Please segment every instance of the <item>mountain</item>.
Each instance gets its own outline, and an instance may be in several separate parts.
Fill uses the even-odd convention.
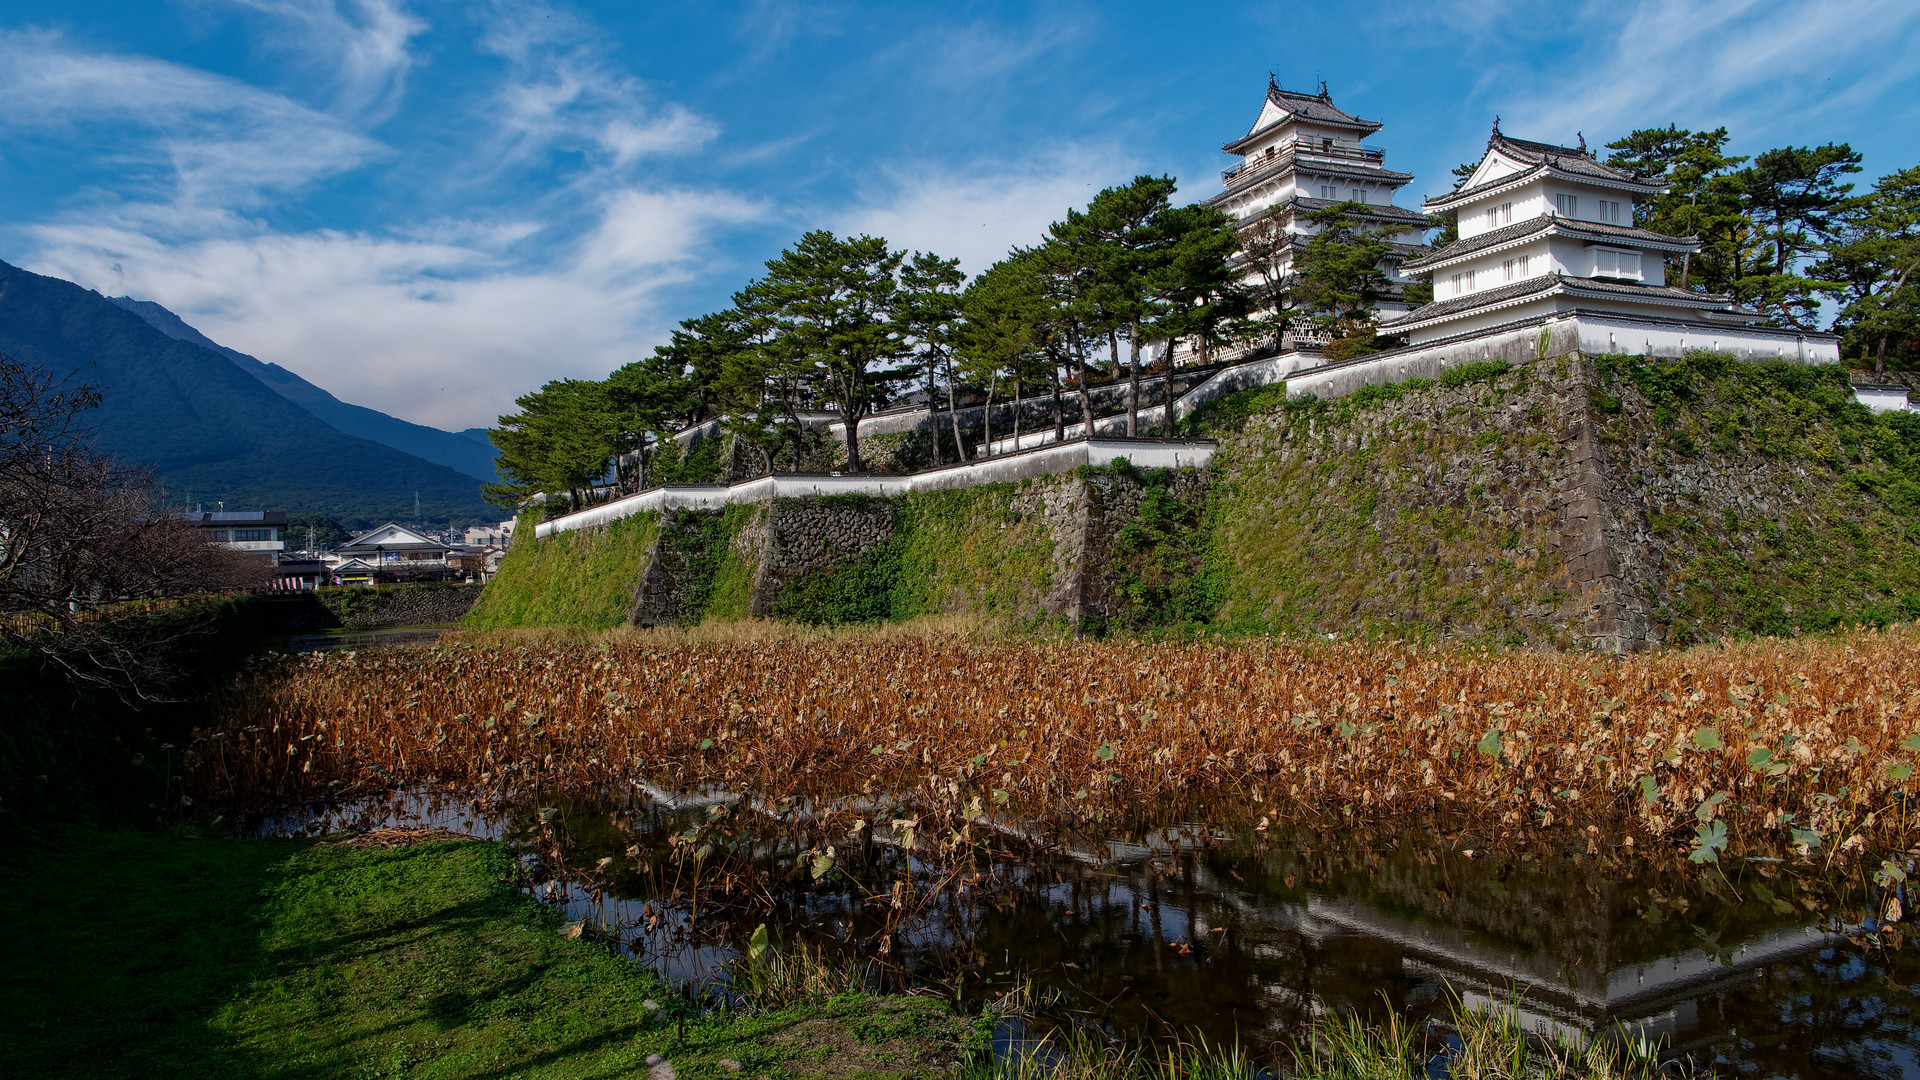
[[[484,481],[496,480],[493,448],[482,427],[457,433],[408,422],[373,409],[340,401],[334,395],[280,366],[218,344],[156,302],[123,296],[105,298],[111,303],[137,315],[169,337],[199,345],[225,357],[281,395],[346,434],[372,440],[435,463],[445,465]],[[478,447],[470,433],[479,432]]]
[[[334,517],[351,525],[413,519],[416,492],[422,514],[429,520],[496,521],[500,515],[483,501],[477,478],[385,445],[340,431],[244,370],[224,353],[162,333],[141,317],[72,282],[34,274],[0,261],[0,352],[101,387],[104,403],[88,418],[101,448],[128,462],[153,467],[173,497],[207,505],[223,500],[231,509],[269,509]]]

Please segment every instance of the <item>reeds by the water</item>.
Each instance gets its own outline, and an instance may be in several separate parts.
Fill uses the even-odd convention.
[[[637,780],[682,791],[712,784],[779,806],[875,795],[958,827],[984,813],[1069,824],[1127,821],[1202,804],[1225,827],[1433,817],[1507,835],[1547,830],[1595,850],[1663,842],[1709,863],[1725,852],[1766,847],[1829,860],[1913,845],[1912,773],[1920,760],[1920,632],[1905,627],[1838,638],[1761,641],[1627,658],[1349,643],[1005,643],[952,634],[685,640],[640,635],[589,642],[472,643],[279,660],[259,666],[195,751],[199,792],[237,802],[312,800],[339,792],[424,783],[481,791],[629,786]]]

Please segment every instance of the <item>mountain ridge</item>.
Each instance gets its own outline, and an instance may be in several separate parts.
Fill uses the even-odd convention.
[[[136,315],[167,336],[192,343],[222,355],[278,393],[344,433],[378,442],[437,464],[445,465],[487,483],[495,480],[494,451],[482,428],[453,432],[413,423],[367,407],[346,402],[289,370],[218,343],[157,302],[118,295],[105,300]],[[482,432],[477,440],[471,432]]]
[[[103,404],[86,418],[101,449],[129,463],[152,468],[174,498],[331,516],[354,525],[413,520],[416,492],[423,515],[432,521],[497,521],[499,514],[483,501],[478,479],[381,443],[342,432],[249,373],[224,353],[163,333],[142,317],[71,281],[32,273],[0,260],[0,351],[102,388]]]

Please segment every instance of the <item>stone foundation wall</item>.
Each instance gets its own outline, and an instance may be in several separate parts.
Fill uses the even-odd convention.
[[[764,530],[742,550],[742,557],[757,559],[750,610],[755,616],[769,615],[773,598],[784,585],[836,567],[893,537],[896,509],[892,499],[854,495],[772,499],[766,506]]]
[[[369,588],[326,589],[285,596],[273,596],[256,601],[267,625],[276,631],[440,625],[458,624],[482,594],[482,586],[425,584]]]
[[[1592,435],[1588,383],[1578,360],[1563,356],[1520,365],[1510,374],[1457,387],[1429,386],[1398,390],[1399,396],[1280,411],[1250,419],[1241,435],[1223,442],[1220,454],[1228,487],[1216,538],[1229,582],[1221,614],[1229,621],[1269,625],[1284,632],[1345,633],[1420,629],[1445,635],[1620,651],[1644,645],[1644,614],[1630,609],[1630,592],[1609,540],[1610,512],[1601,500],[1612,484],[1612,463]]]

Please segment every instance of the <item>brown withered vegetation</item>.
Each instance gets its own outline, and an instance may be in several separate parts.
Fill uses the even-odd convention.
[[[1208,821],[1228,829],[1430,819],[1510,837],[1544,831],[1593,851],[1650,843],[1674,845],[1706,863],[1725,853],[1769,851],[1832,859],[1907,848],[1916,841],[1910,779],[1920,754],[1920,630],[1905,627],[1832,638],[1761,641],[1631,657],[1264,640],[1228,644],[988,642],[945,636],[741,642],[619,638],[594,643],[465,644],[279,659],[257,669],[194,751],[201,794],[233,804],[305,802],[424,784],[479,795],[552,789],[721,788],[768,806],[827,806],[837,799],[885,799],[950,827],[983,814],[1067,828],[1142,824],[1205,806]]]

